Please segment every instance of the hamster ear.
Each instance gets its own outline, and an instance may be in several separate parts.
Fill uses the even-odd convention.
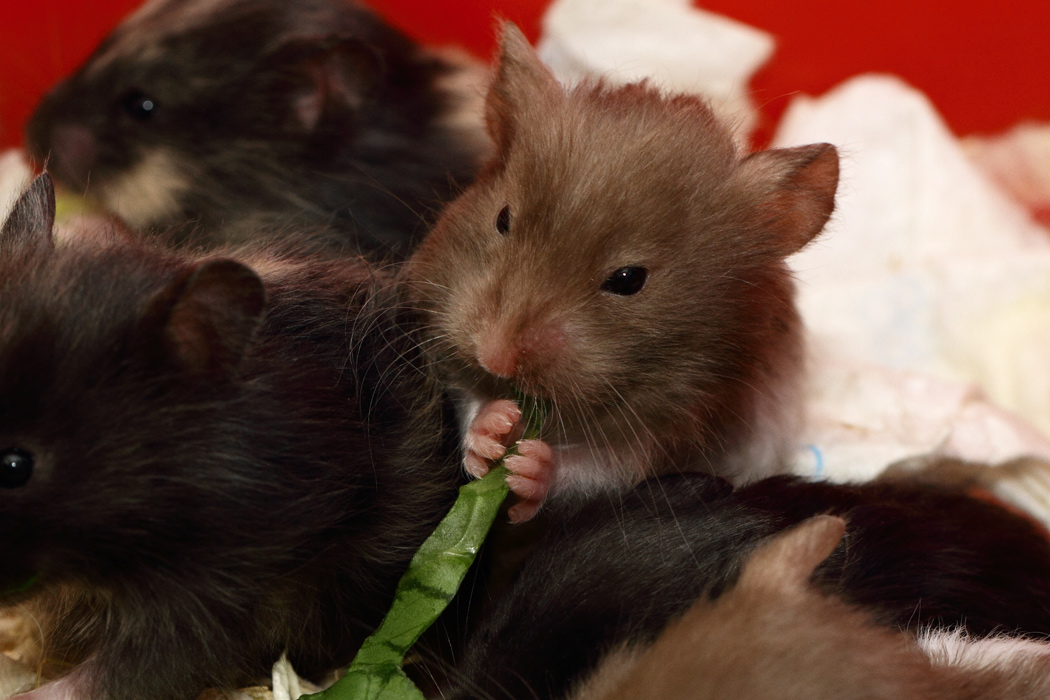
[[[811,518],[775,537],[759,547],[744,566],[737,585],[764,588],[773,586],[779,589],[805,589],[815,569],[828,558],[841,541],[845,533],[846,522],[843,518],[827,515],[819,515]]]
[[[496,144],[499,153],[505,154],[511,145],[520,120],[520,116],[527,106],[552,95],[562,95],[562,90],[552,72],[541,62],[525,36],[513,22],[504,22],[501,27],[501,36],[496,75],[488,91],[485,102],[486,123],[489,133]]]
[[[314,130],[320,122],[326,110],[332,108],[353,111],[360,109],[375,91],[385,70],[381,57],[367,45],[353,38],[332,36],[328,37],[296,37],[285,42],[269,56],[270,66],[280,74],[282,85],[282,99],[286,100],[295,129],[308,132]]]
[[[7,252],[30,246],[40,246],[53,247],[52,231],[55,217],[55,198],[53,181],[48,173],[44,172],[32,181],[25,191],[20,195],[0,230],[0,248]]]
[[[764,226],[775,235],[777,248],[785,257],[800,250],[822,230],[833,211],[839,175],[839,162],[836,148],[830,144],[823,143],[798,147],[763,151],[750,154],[741,164],[741,176],[747,180],[764,182],[772,188],[760,206]]]
[[[254,272],[240,263],[227,259],[212,259],[200,263],[174,281],[154,299],[147,317],[160,326],[160,349],[166,358],[192,373],[215,379],[230,375],[240,363],[261,322],[265,305],[265,294],[262,282]]]

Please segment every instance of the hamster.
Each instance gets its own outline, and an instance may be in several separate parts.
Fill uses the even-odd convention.
[[[629,485],[648,475],[685,469],[705,471],[743,482],[782,470],[799,417],[803,343],[792,278],[783,260],[819,233],[833,210],[838,174],[837,151],[828,143],[742,155],[701,97],[664,95],[645,83],[616,88],[590,83],[564,90],[540,62],[516,26],[504,26],[497,76],[487,95],[487,121],[497,152],[472,186],[448,207],[407,266],[414,301],[429,323],[429,344],[448,381],[462,396],[466,469],[480,475],[512,439],[521,413],[508,399],[512,388],[554,405],[544,443],[524,442],[507,467],[517,473],[508,480],[522,499],[512,517],[528,519],[548,493],[588,494]]]
[[[817,590],[863,610],[870,620],[891,630],[950,629],[961,624],[975,637],[998,633],[1046,635],[1050,630],[1050,544],[1045,531],[1003,507],[950,490],[923,484],[877,482],[855,485],[808,482],[793,476],[776,476],[735,489],[725,480],[696,472],[653,477],[629,492],[581,503],[552,501],[544,518],[549,525],[516,579],[474,631],[442,697],[451,700],[470,698],[566,698],[600,670],[607,655],[650,646],[667,626],[703,598],[717,601],[739,581],[739,571],[759,544],[817,514],[843,516],[849,523],[845,538],[812,577]]]
[[[808,582],[814,570],[834,549],[843,536],[845,521],[831,516],[817,516],[761,545],[744,565],[736,585],[716,600],[702,598],[679,618],[670,623],[650,647],[627,647],[606,657],[597,671],[572,696],[573,700],[622,700],[646,698],[665,700],[947,700],[1040,699],[1050,696],[1050,643],[997,637],[975,641],[956,633],[932,630],[917,639],[911,635],[876,625],[865,612],[833,596],[822,595]],[[949,660],[923,650],[946,643],[985,657],[985,663],[976,658]]]
[[[443,401],[416,355],[415,337],[400,319],[398,288],[377,271],[339,256],[283,254],[258,250],[214,256],[173,252],[126,235],[76,236],[56,247],[49,236],[54,203],[46,174],[32,185],[0,232],[0,502],[1,601],[77,611],[74,615],[49,616],[44,642],[81,662],[68,675],[29,694],[38,698],[191,700],[207,687],[236,688],[266,677],[283,650],[307,676],[343,665],[382,618],[411,556],[451,505],[462,478],[455,439]]]
[[[355,0],[150,0],[111,33],[84,65],[45,96],[27,125],[26,141],[34,160],[47,166],[61,185],[88,196],[138,230],[162,229],[169,241],[209,246],[316,230],[312,244],[363,251],[380,258],[399,259],[413,246],[444,201],[471,179],[488,145],[480,119],[480,88],[487,72],[468,61],[421,48]]]

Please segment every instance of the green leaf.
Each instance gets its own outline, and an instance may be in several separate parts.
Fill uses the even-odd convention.
[[[56,195],[56,213],[55,217],[60,223],[76,216],[95,213],[97,208],[86,199],[80,196],[64,192],[61,192]]]
[[[410,648],[440,615],[455,595],[482,545],[509,490],[504,479],[508,472],[501,459],[483,478],[461,486],[458,497],[449,512],[415,554],[397,588],[391,608],[377,630],[366,639],[344,677],[323,692],[303,697],[312,700],[423,700],[423,696],[402,670],[403,659]],[[517,399],[526,421],[525,438],[537,438],[546,414],[545,406],[519,394]],[[515,447],[510,447],[506,455],[516,454]]]
[[[0,592],[0,594],[6,594],[23,593],[33,586],[37,581],[39,576],[35,574],[18,584],[14,584]]]

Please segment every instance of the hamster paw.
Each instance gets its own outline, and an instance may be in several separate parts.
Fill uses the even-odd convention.
[[[479,478],[489,471],[491,463],[505,455],[507,445],[512,442],[513,435],[521,416],[521,411],[513,401],[501,399],[485,403],[471,423],[464,438],[464,466],[468,473]]]
[[[548,444],[541,440],[522,440],[517,443],[518,454],[506,457],[505,464],[511,473],[507,476],[506,482],[519,501],[507,511],[511,523],[520,523],[528,520],[536,515],[550,490],[554,471],[554,452]]]

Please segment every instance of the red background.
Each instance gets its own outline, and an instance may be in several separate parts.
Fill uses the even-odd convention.
[[[925,3],[920,0],[886,0],[876,3],[829,0],[704,0],[702,6],[772,32],[779,40],[778,52],[753,83],[759,103],[764,104],[767,132],[794,92],[820,94],[851,75],[870,70],[895,72],[926,92],[959,134],[1000,131],[1023,119],[1050,120],[1050,51],[1045,50],[1050,29],[1050,3],[1001,3],[979,2]],[[140,0],[0,0],[0,148],[21,144],[21,127],[36,101],[46,88],[84,59],[102,36]],[[534,40],[545,0],[370,0],[375,7],[409,33],[429,43],[460,43],[483,57],[493,49],[493,14],[517,21]]]

